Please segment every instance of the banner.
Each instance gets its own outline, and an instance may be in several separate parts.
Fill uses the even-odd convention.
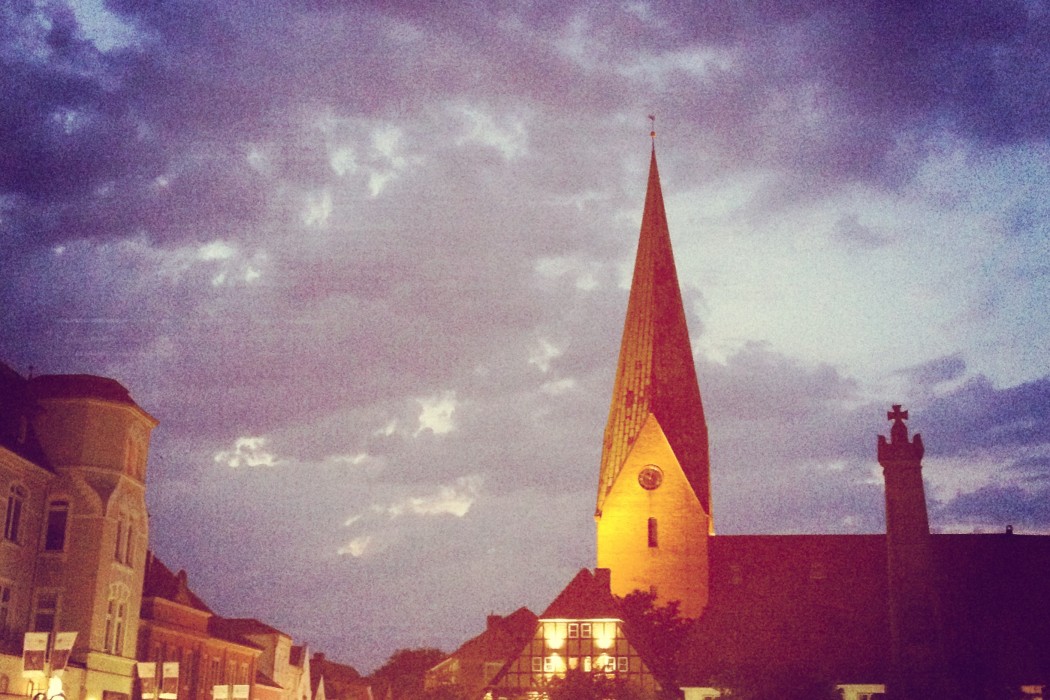
[[[67,664],[77,636],[77,632],[56,632],[54,644],[51,656],[51,672],[55,674],[61,673],[65,668]]]
[[[179,673],[179,662],[164,662],[162,666],[162,679],[160,693],[161,700],[175,700],[177,697]]]
[[[228,685],[215,685],[213,688],[213,700],[229,700],[230,693],[230,689]]]
[[[28,632],[24,634],[23,657],[23,673],[26,674],[37,672],[43,673],[45,668],[49,633]]]
[[[153,662],[137,662],[137,669],[141,685],[141,695],[144,700],[154,700],[157,696],[157,684],[156,680],[157,664]]]
[[[248,700],[249,694],[250,686],[245,684],[232,685],[232,696],[233,700]]]

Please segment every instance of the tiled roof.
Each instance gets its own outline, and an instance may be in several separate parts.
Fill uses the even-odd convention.
[[[32,419],[41,409],[32,396],[29,390],[28,381],[7,365],[0,361],[0,446],[49,471],[54,471],[39,443],[32,425]]]
[[[685,316],[671,245],[654,149],[651,159],[648,185],[633,276],[614,387],[604,439],[596,512],[601,512],[603,503],[648,416],[655,415],[704,511],[711,514],[708,445],[707,431]]]
[[[217,618],[216,623],[217,627],[234,634],[245,635],[249,635],[253,634],[260,635],[280,635],[288,637],[289,635],[267,624],[255,619],[249,618]]]
[[[210,609],[188,586],[188,581],[185,571],[181,571],[176,575],[159,559],[151,551],[147,557],[147,561],[143,586],[143,598],[154,597],[166,599],[201,611],[211,613]]]
[[[710,597],[708,607],[692,629],[679,661],[679,679],[684,685],[703,684],[726,669],[797,668],[852,683],[885,682],[890,666],[890,642],[886,542],[885,535],[720,536],[710,538]],[[1045,650],[1045,640],[1050,637],[1050,607],[1045,603],[1050,572],[1050,537],[1014,535],[932,535],[931,546],[948,661],[955,673],[1006,673],[1014,680],[1050,678],[1050,655]]]
[[[571,581],[540,616],[540,619],[622,619],[622,613],[619,604],[609,590],[608,569],[596,569],[596,574],[587,569],[581,569]]]

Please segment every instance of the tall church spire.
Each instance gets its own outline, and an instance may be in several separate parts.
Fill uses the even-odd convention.
[[[647,189],[635,264],[611,405],[605,432],[596,511],[600,516],[605,501],[647,418],[653,415],[663,432],[705,513],[711,514],[708,440],[707,430],[671,244],[662,194],[654,144],[651,157]]]

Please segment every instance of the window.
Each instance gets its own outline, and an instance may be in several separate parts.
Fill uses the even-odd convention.
[[[107,606],[104,645],[104,650],[109,653],[123,656],[127,621],[129,590],[123,584],[114,584],[110,586]]]
[[[617,658],[617,670],[622,673],[628,672],[628,657],[622,656]]]
[[[69,506],[67,501],[54,501],[49,506],[47,515],[44,547],[45,551],[63,551],[65,547],[66,531],[66,526],[68,518]]]
[[[543,671],[547,673],[552,673],[555,669],[555,665],[553,657],[548,656],[543,658]]]
[[[658,541],[657,518],[648,518],[648,546],[651,548],[658,548]]]
[[[38,591],[33,618],[33,631],[42,632],[50,632],[56,630],[56,623],[59,605],[59,593],[56,591]]]
[[[592,660],[590,656],[583,657],[583,672],[590,673],[592,669]]]
[[[568,638],[572,639],[579,637],[579,623],[571,622],[568,625]]]
[[[591,638],[591,623],[587,622],[582,622],[584,623],[580,623],[580,638]]]
[[[122,512],[118,517],[114,553],[116,561],[131,566],[133,563],[133,539],[134,529],[131,521],[126,512]]]
[[[20,542],[20,533],[21,527],[23,506],[26,496],[26,489],[20,485],[14,485],[10,488],[7,505],[4,536],[6,540],[17,543]]]
[[[532,671],[537,673],[543,670],[543,657],[532,657],[531,662]]]
[[[7,639],[9,631],[8,625],[11,600],[11,587],[7,584],[0,584],[0,639]]]

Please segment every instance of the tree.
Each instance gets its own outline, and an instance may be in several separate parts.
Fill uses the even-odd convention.
[[[632,642],[646,657],[652,671],[662,683],[676,678],[678,653],[693,621],[682,617],[679,611],[679,601],[672,601],[662,606],[656,605],[656,595],[650,592],[635,590],[620,600],[625,622],[628,627]]]
[[[402,649],[395,651],[387,661],[369,677],[373,684],[376,698],[390,698],[390,700],[421,700],[424,696],[424,679],[426,672],[444,658],[446,654],[437,648]]]
[[[587,672],[576,669],[567,671],[564,677],[552,678],[545,690],[549,700],[640,700],[639,694],[622,679],[612,678],[604,674]]]

